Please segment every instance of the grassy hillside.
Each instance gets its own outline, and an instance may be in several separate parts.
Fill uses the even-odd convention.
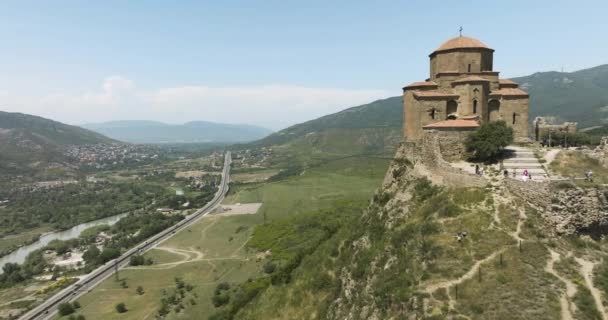
[[[600,319],[606,292],[606,242],[577,237],[555,237],[543,221],[539,212],[525,203],[495,176],[486,188],[452,188],[435,185],[413,173],[415,169],[407,159],[399,158],[389,167],[390,176],[385,187],[374,195],[370,204],[363,214],[341,207],[334,211],[319,212],[308,220],[304,215],[296,219],[275,220],[255,230],[247,246],[260,252],[273,252],[267,259],[277,267],[269,276],[240,284],[227,293],[229,302],[208,319],[548,319]],[[468,235],[461,241],[456,240],[456,233],[466,231]]]
[[[59,166],[65,162],[63,151],[67,146],[76,145],[117,142],[102,135],[79,127],[67,125],[62,123],[36,116],[19,113],[0,112],[0,171],[4,174],[34,174],[38,171],[51,166]]]
[[[393,97],[376,101],[363,105],[349,108],[336,113],[324,116],[313,120],[298,124],[272,134],[265,138],[246,145],[249,147],[264,147],[283,144],[297,139],[301,139],[307,135],[315,133],[320,134],[325,131],[338,129],[354,131],[360,129],[375,129],[374,132],[383,132],[387,133],[394,129],[401,129],[403,113],[401,97]],[[374,145],[371,143],[364,143],[367,145]]]
[[[112,122],[85,124],[83,127],[100,133],[118,140],[136,143],[181,143],[204,142],[243,142],[256,140],[266,136],[272,132],[271,130],[261,127],[243,124],[228,124],[198,121],[175,125],[151,121],[112,121]]]
[[[511,79],[519,83],[521,87],[530,93],[530,120],[537,116],[555,116],[562,120],[579,122],[580,128],[608,123],[608,65],[602,65],[593,68],[570,72],[541,72],[526,76]]]

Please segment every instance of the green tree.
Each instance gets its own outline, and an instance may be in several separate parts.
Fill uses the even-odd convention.
[[[84,253],[82,257],[84,261],[88,264],[94,264],[100,254],[100,250],[94,245],[91,245]]]
[[[61,316],[64,316],[72,314],[74,311],[72,304],[68,303],[60,303],[58,307],[58,311]]]
[[[124,313],[128,311],[125,304],[123,303],[120,303],[116,304],[115,308],[118,313]]]
[[[484,123],[479,129],[468,136],[465,142],[466,151],[470,154],[470,159],[476,161],[491,162],[497,160],[505,147],[513,142],[513,129],[507,126],[504,121],[495,121],[497,122]]]
[[[139,295],[143,295],[144,294],[144,290],[142,286],[138,286],[136,289],[136,293]]]

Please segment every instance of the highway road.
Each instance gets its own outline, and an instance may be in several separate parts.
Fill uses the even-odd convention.
[[[19,319],[28,320],[41,320],[51,318],[57,311],[57,306],[64,302],[70,302],[90,291],[103,280],[109,277],[116,271],[128,265],[131,256],[144,253],[175,234],[191,225],[214,210],[223,200],[228,190],[231,159],[231,153],[228,151],[225,156],[224,167],[222,173],[222,180],[217,192],[212,200],[203,207],[176,224],[153,236],[129,250],[118,258],[108,262],[76,282],[45,301],[40,305],[21,316]]]

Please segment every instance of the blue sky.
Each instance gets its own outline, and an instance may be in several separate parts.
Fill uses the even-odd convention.
[[[540,71],[559,70],[571,71],[608,63],[607,23],[608,1],[439,1],[429,5],[427,1],[59,1],[19,1],[0,2],[0,110],[32,113],[71,123],[79,123],[123,119],[147,119],[174,122],[197,120],[252,123],[276,129],[378,98],[399,95],[402,85],[428,77],[428,54],[444,41],[458,35],[458,26],[463,26],[465,34],[479,39],[496,50],[494,68],[507,78]]]

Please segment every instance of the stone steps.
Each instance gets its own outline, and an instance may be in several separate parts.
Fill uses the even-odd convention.
[[[511,159],[504,160],[503,163],[537,163],[539,162],[538,159],[534,158],[509,158]]]
[[[530,162],[526,163],[503,163],[503,167],[507,169],[511,169],[513,168],[517,169],[520,168],[524,169],[533,168],[543,168],[543,165],[537,162],[535,163]]]
[[[506,149],[509,154],[507,159],[503,160],[503,165],[504,169],[508,170],[509,178],[522,179],[523,171],[527,170],[532,177],[533,181],[545,180],[549,178],[543,166],[534,155],[534,152],[527,148],[515,146],[508,146]],[[513,176],[513,171],[517,172],[514,178]]]

